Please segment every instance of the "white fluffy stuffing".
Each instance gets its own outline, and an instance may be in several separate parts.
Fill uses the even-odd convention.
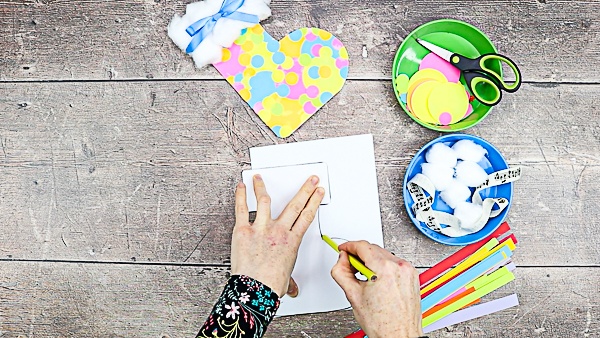
[[[488,175],[485,171],[480,165],[475,162],[469,161],[459,161],[455,168],[456,174],[456,179],[460,182],[470,187],[476,187],[485,182]]]
[[[229,48],[240,35],[242,29],[254,26],[254,24],[225,18],[221,18],[217,22],[212,33],[207,36],[190,55],[191,55],[197,67],[200,68],[208,64],[217,63],[222,60],[222,48]],[[186,31],[191,24],[206,17],[212,16],[220,10],[223,0],[205,0],[187,5],[186,10],[186,14],[181,17],[177,15],[174,16],[168,27],[168,35],[178,47],[185,51],[192,38]],[[270,0],[245,0],[244,4],[237,10],[239,12],[256,15],[261,21],[267,18],[271,15],[271,11],[269,7]]]
[[[476,204],[468,202],[459,202],[454,210],[454,214],[461,222],[460,227],[466,230],[473,230],[473,227],[477,221],[483,214],[483,209],[481,205]]]
[[[446,166],[435,163],[425,163],[421,164],[422,174],[426,176],[432,182],[435,187],[436,191],[442,191],[446,189],[453,178],[454,174],[454,169]]]
[[[463,202],[470,198],[471,192],[469,188],[464,184],[460,182],[456,179],[452,179],[446,189],[440,193],[440,196],[447,205],[453,209],[461,202]]]
[[[457,157],[453,149],[441,142],[439,142],[432,145],[425,155],[426,161],[429,163],[433,163],[445,166],[449,168],[453,168],[457,162]]]
[[[460,140],[455,143],[452,147],[458,159],[461,159],[467,161],[478,162],[483,159],[483,157],[487,154],[487,150],[480,145],[476,144],[471,140]]]

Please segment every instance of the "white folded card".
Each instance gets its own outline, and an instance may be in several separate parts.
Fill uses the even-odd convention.
[[[299,248],[297,260],[292,275],[299,287],[299,295],[295,298],[283,297],[276,315],[280,316],[338,310],[350,307],[343,291],[332,278],[330,274],[331,269],[338,259],[338,254],[321,239],[321,232],[340,243],[346,240],[364,240],[383,246],[383,240],[372,134],[293,143],[255,148],[250,149],[252,169],[260,169],[287,166],[299,166],[320,162],[327,164],[330,199],[328,204],[319,206],[318,215],[308,229]],[[287,187],[285,193],[264,178],[272,203],[272,217],[276,218],[308,177],[305,173],[298,180],[297,187]]]
[[[320,181],[318,186],[325,188],[325,194],[323,199],[321,205],[329,204],[331,198],[329,184],[329,178],[327,166],[324,162],[287,166],[248,170],[242,171],[242,177],[243,181],[246,186],[247,202],[249,211],[256,211],[257,202],[253,187],[253,175],[260,174],[265,184],[269,195],[278,197],[277,203],[271,203],[278,208],[272,209],[273,215],[282,213],[283,209],[278,209],[286,206],[288,202],[292,199],[310,176],[315,175],[319,177]]]

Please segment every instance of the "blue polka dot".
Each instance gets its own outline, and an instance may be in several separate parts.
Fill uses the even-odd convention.
[[[290,39],[293,41],[299,41],[302,37],[302,32],[299,30],[297,30],[289,34]]]
[[[269,51],[274,53],[278,51],[279,47],[279,42],[275,40],[272,40],[267,43],[267,48]]]
[[[404,93],[402,95],[401,93],[400,99],[402,102],[402,103],[406,104],[407,99],[407,95],[408,94]]]
[[[281,126],[274,126],[271,128],[274,133],[275,133],[277,137],[281,137],[280,132]]]
[[[278,86],[276,90],[279,96],[283,97],[287,97],[289,95],[290,91],[290,89],[288,85],[282,84]]]
[[[309,76],[313,79],[317,79],[319,76],[319,67],[315,66],[313,66],[309,68],[308,72]]]
[[[278,64],[282,64],[285,60],[285,55],[281,52],[276,52],[275,54],[274,52],[272,59],[274,63]]]
[[[348,72],[348,68],[347,66],[340,68],[340,74],[342,78],[347,78]]]
[[[237,73],[239,74],[236,74],[234,78],[234,82],[239,83],[241,82],[243,78],[243,74],[241,73]]]
[[[252,56],[251,63],[253,67],[257,68],[261,67],[264,63],[264,59],[263,57],[259,55]]]
[[[332,98],[333,95],[329,92],[323,92],[320,97],[320,102],[324,104],[325,103]]]

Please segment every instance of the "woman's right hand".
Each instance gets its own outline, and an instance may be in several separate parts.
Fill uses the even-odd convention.
[[[339,246],[340,256],[338,261],[331,271],[331,275],[344,291],[353,308],[355,318],[369,338],[393,337],[398,338],[410,338],[422,336],[420,293],[418,274],[414,267],[406,261],[396,257],[388,251],[378,246],[365,241],[347,242]],[[366,266],[377,274],[377,279],[373,281],[361,281],[355,278],[356,271],[350,264],[348,258],[348,252],[364,262]]]

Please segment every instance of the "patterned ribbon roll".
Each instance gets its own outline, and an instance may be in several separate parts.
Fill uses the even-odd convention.
[[[224,18],[256,24],[259,23],[259,18],[255,15],[238,12],[236,11],[244,4],[244,0],[225,0],[222,5],[219,11],[213,15],[199,20],[194,23],[187,28],[186,32],[193,38],[186,49],[186,53],[192,53],[197,47],[213,30],[218,20]]]
[[[434,186],[428,178],[422,174],[415,175],[408,183],[407,187],[413,201],[412,210],[417,220],[424,222],[427,227],[433,231],[438,232],[450,237],[459,237],[477,232],[483,228],[489,219],[498,216],[508,205],[508,201],[504,198],[491,198],[481,199],[480,191],[487,188],[516,181],[521,177],[521,167],[515,167],[495,172],[489,175],[485,182],[476,188],[472,198],[473,203],[482,205],[483,212],[480,218],[468,228],[464,228],[459,219],[455,216],[451,214],[434,210],[432,206],[434,202],[435,190]],[[442,228],[440,224],[446,224],[448,227]],[[497,205],[497,209],[493,210],[495,205]]]

